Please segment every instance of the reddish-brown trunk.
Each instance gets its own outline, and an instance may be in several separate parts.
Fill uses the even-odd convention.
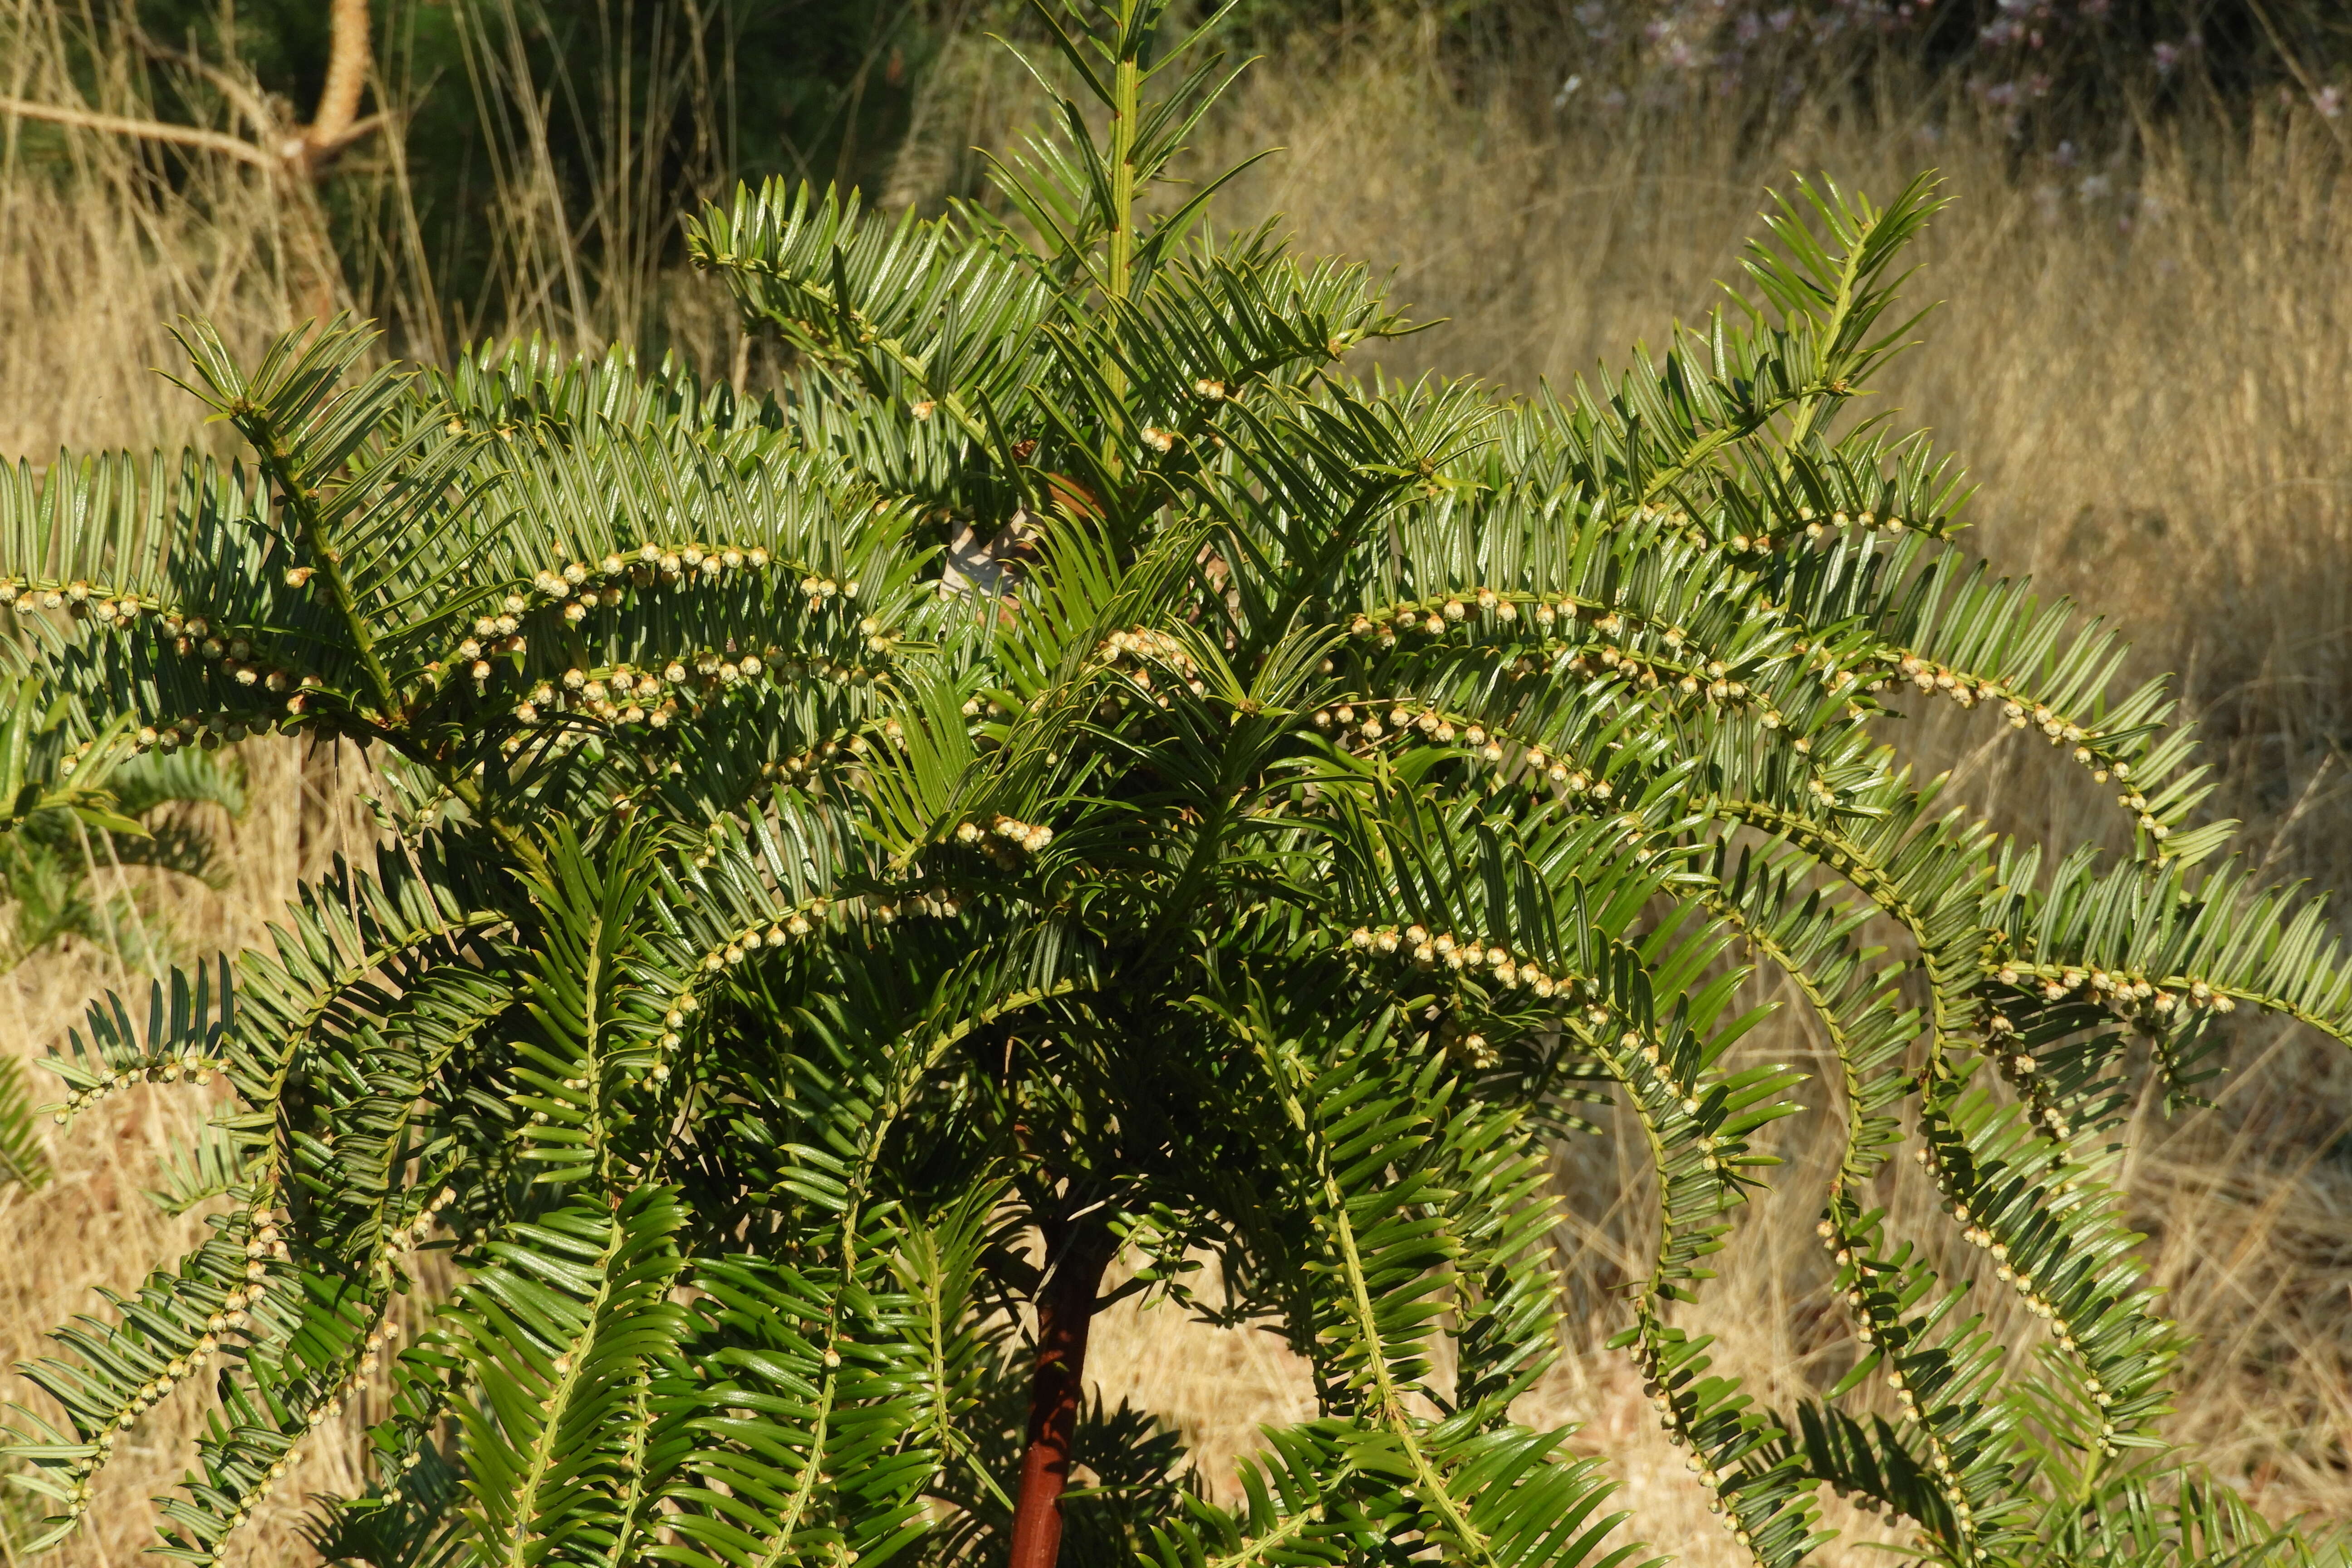
[[[1101,1226],[1082,1222],[1076,1234],[1054,1237],[1055,1266],[1038,1300],[1038,1352],[1033,1381],[1030,1421],[1013,1519],[1009,1568],[1055,1568],[1062,1534],[1061,1498],[1068,1480],[1088,1332],[1102,1276],[1116,1247]]]

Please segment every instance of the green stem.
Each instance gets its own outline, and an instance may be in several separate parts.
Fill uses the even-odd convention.
[[[1397,1440],[1401,1455],[1419,1487],[1418,1501],[1446,1522],[1460,1557],[1494,1568],[1499,1559],[1426,1450],[1423,1447],[1390,1361],[1391,1352],[1379,1322],[1368,1270],[1359,1247],[1344,1190],[1331,1166],[1328,1148],[1322,1128],[1309,1117],[1280,1046],[1253,1030],[1250,1037],[1292,1124],[1306,1134],[1329,1231],[1340,1257],[1340,1273],[1349,1292],[1350,1315],[1364,1352],[1377,1418]]]
[[[484,808],[481,792],[471,779],[436,765],[445,785],[503,846],[519,859],[531,875],[544,877],[548,871],[544,856],[517,826]]]
[[[1866,1129],[1867,1085],[1854,1058],[1853,1036],[1817,979],[1772,932],[1748,916],[1727,895],[1718,889],[1700,896],[1710,913],[1739,932],[1755,951],[1769,958],[1799,990],[1823,1027],[1839,1067],[1846,1105],[1844,1143],[1832,1191],[1833,1195],[1866,1179],[1872,1170],[1858,1160]]]
[[[412,733],[373,724],[353,711],[339,715],[339,728],[355,738],[378,740],[429,773],[455,798],[467,806],[476,819],[517,858],[532,876],[546,876],[545,857],[518,826],[485,810],[481,788],[462,770],[452,766],[435,751],[420,742]]]
[[[1912,900],[1899,879],[1857,841],[1832,827],[1764,802],[1717,796],[1712,804],[1719,816],[1773,835],[1813,856],[1838,878],[1902,924],[1915,945],[1927,975],[1930,995],[1928,1052],[1932,1070],[1939,1070],[1949,1040],[1966,1030],[1966,1010],[1951,1000],[1961,992],[1962,980],[1930,938],[1928,914]]]
[[[614,1260],[629,1237],[617,1212],[614,1215],[610,1239],[593,1271],[597,1281],[578,1335],[569,1341],[559,1364],[563,1367],[541,1408],[545,1416],[528,1447],[518,1486],[513,1533],[501,1553],[506,1568],[527,1568],[535,1557],[534,1548],[547,1537],[542,1527],[548,1510],[540,1499],[564,1457],[561,1443],[565,1435],[562,1417],[573,1395],[581,1391],[599,1320],[611,1302]]]
[[[1131,296],[1136,183],[1133,158],[1141,74],[1139,61],[1131,50],[1123,52],[1115,68],[1110,132],[1111,214],[1107,292],[1113,302],[1113,319]],[[1113,396],[1123,401],[1129,389],[1124,369],[1114,358],[1108,368],[1108,380]],[[1111,472],[1118,472],[1118,453],[1109,453]],[[1122,17],[1122,32],[1128,24]]]
[[[373,638],[342,569],[340,555],[328,536],[315,490],[299,482],[296,463],[272,425],[249,407],[238,422],[295,518],[309,561],[328,584],[329,594],[368,677],[384,726],[368,726],[408,756],[425,763],[534,874],[544,870],[543,858],[512,825],[498,820],[483,810],[480,793],[472,782],[413,744],[405,743],[393,725],[399,718],[400,704],[389,672],[373,646]]]
[[[250,408],[238,422],[281,494],[286,507],[294,515],[310,565],[323,576],[353,648],[368,674],[381,712],[387,721],[396,717],[399,706],[390,674],[373,647],[373,640],[341,565],[341,554],[328,537],[315,489],[299,482],[296,462],[280,440],[276,427]]]
[[[1778,476],[1785,480],[1793,468],[1797,454],[1813,428],[1820,413],[1832,397],[1843,395],[1831,353],[1842,331],[1845,315],[1852,310],[1870,231],[1867,227],[1850,246],[1841,266],[1837,293],[1824,322],[1822,344],[1814,377],[1815,386],[1801,402],[1780,450],[1778,465]]]
[[[352,646],[365,668],[383,724],[367,726],[406,755],[425,764],[533,873],[543,870],[543,859],[525,837],[509,824],[495,819],[482,809],[479,788],[420,748],[404,742],[393,725],[399,718],[400,704],[388,670],[373,647],[373,638],[341,565],[341,556],[327,535],[315,490],[299,482],[296,463],[270,424],[249,407],[238,421],[296,521],[309,560],[325,582]]]
[[[1109,278],[1108,291],[1113,299],[1123,301],[1129,297],[1132,282],[1133,235],[1133,209],[1136,192],[1133,148],[1141,74],[1139,61],[1130,55],[1118,60],[1114,80],[1113,119],[1110,129],[1113,221],[1109,237]]]

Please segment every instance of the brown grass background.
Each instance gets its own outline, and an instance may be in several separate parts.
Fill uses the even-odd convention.
[[[2245,819],[2247,848],[2274,874],[2352,889],[2352,218],[2337,128],[2309,114],[2259,115],[2242,136],[2180,143],[2151,131],[2118,172],[2040,164],[1964,116],[1909,117],[1891,95],[1873,116],[1799,114],[1765,143],[1735,142],[1702,118],[1529,112],[1511,95],[1466,93],[1410,49],[1367,49],[1263,68],[1211,124],[1207,161],[1271,143],[1288,148],[1224,202],[1227,221],[1284,213],[1305,250],[1360,257],[1393,274],[1396,295],[1452,323],[1399,346],[1390,369],[1479,374],[1517,389],[1581,373],[1703,312],[1736,266],[1766,184],[1802,168],[1883,195],[1927,165],[1943,172],[1952,201],[1921,246],[1917,298],[1945,301],[1885,382],[1884,402],[1959,454],[1978,481],[1976,546],[2000,564],[2111,612],[2133,631],[2142,671],[2175,670],[2213,750],[2220,812]],[[2149,1265],[2197,1344],[2184,1364],[2172,1432],[2273,1513],[2352,1514],[2352,1066],[2338,1050],[2249,1021],[2214,1110],[2137,1118],[2127,1178]],[[194,312],[251,346],[291,319],[316,219],[298,195],[226,168],[173,188],[142,150],[78,134],[69,178],[33,178],[0,162],[0,457],[42,458],[58,448],[217,438],[152,368],[175,363],[161,324]],[[1646,1194],[1620,1142],[1597,1138],[1559,1154],[1570,1217],[1559,1237],[1575,1308],[1560,1367],[1528,1402],[1530,1418],[1583,1422],[1580,1446],[1611,1456],[1643,1538],[1693,1563],[1735,1561],[1620,1359],[1601,1348],[1643,1253]],[[58,1180],[45,1193],[0,1192],[0,1363],[38,1353],[42,1328],[95,1305],[92,1286],[128,1287],[194,1232],[143,1199],[161,1141],[190,1132],[205,1109],[194,1089],[132,1093],[52,1142]],[[1307,1383],[1274,1339],[1120,1307],[1098,1329],[1091,1372],[1105,1394],[1146,1402],[1179,1424],[1217,1486],[1262,1424],[1307,1413]],[[1720,1358],[1773,1400],[1811,1391],[1825,1343],[1823,1279],[1810,1226],[1832,1146],[1827,1119],[1782,1124],[1785,1200],[1757,1207],[1699,1321],[1721,1334]],[[356,756],[304,775],[290,750],[248,747],[255,806],[226,834],[231,885],[152,889],[152,907],[194,952],[254,942],[297,879],[364,839]],[[1999,825],[2053,840],[2105,836],[2117,816],[2074,769],[1948,713],[1916,738]],[[198,1413],[184,1403],[150,1420],[106,1476],[91,1530],[47,1561],[76,1568],[124,1563],[152,1536],[145,1496],[175,1479]],[[99,988],[144,985],[89,950],[67,948],[0,978],[1,1049],[40,1054]],[[317,1447],[247,1538],[241,1562],[304,1562],[290,1526],[303,1491],[352,1486],[345,1451]],[[917,200],[976,121],[1014,117],[1003,90],[919,121],[894,186]],[[659,294],[677,335],[740,365],[724,311],[708,288],[667,279]],[[1747,1048],[1803,1063],[1821,1048],[1801,1014],[1788,1009]],[[37,0],[0,0],[24,24]]]

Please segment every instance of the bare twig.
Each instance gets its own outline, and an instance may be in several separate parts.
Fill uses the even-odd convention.
[[[264,169],[282,169],[282,161],[259,146],[225,132],[150,120],[141,120],[0,96],[0,113],[215,151]]]
[[[391,123],[388,114],[357,115],[371,68],[367,0],[333,0],[329,69],[311,122],[305,126],[287,127],[249,84],[186,53],[135,35],[135,42],[151,56],[173,61],[207,79],[256,130],[256,142],[210,129],[108,114],[78,108],[0,96],[0,113],[212,151],[271,172],[311,177],[343,150]]]
[[[126,31],[133,43],[145,54],[176,66],[206,80],[245,118],[257,138],[266,140],[282,132],[285,116],[274,110],[252,81],[208,62],[194,53],[161,44],[132,24]]]

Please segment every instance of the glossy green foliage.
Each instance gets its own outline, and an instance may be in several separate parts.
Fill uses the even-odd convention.
[[[789,397],[750,405],[674,369],[486,352],[449,373],[358,372],[367,340],[345,328],[290,338],[248,369],[195,328],[189,384],[247,438],[251,463],[64,464],[0,497],[7,595],[57,597],[25,657],[71,723],[170,756],[213,737],[328,731],[380,749],[396,783],[379,853],[307,890],[266,949],[100,1005],[54,1062],[79,1107],[133,1078],[227,1075],[237,1103],[170,1186],[211,1216],[205,1247],[59,1332],[15,1449],[69,1531],[110,1454],[159,1401],[202,1379],[220,1402],[169,1518],[167,1553],[212,1563],[356,1386],[390,1378],[365,1495],[325,1505],[316,1530],[331,1556],[371,1563],[994,1562],[1004,1554],[1029,1358],[1017,1315],[1094,1236],[1122,1249],[1121,1293],[1278,1333],[1312,1372],[1317,1416],[1269,1433],[1232,1509],[1207,1501],[1147,1412],[1088,1410],[1065,1552],[1079,1563],[1613,1564],[1639,1559],[1597,1464],[1513,1418],[1559,1337],[1548,1149],[1599,1098],[1628,1107],[1655,1168],[1657,1240],[1621,1339],[1733,1541],[1772,1566],[1814,1552],[1824,1482],[1906,1520],[1922,1553],[1952,1563],[2315,1560],[2329,1550],[2257,1521],[2163,1443],[2164,1384],[2178,1353],[2118,1215],[2112,1147],[2135,1084],[2186,1093],[2243,1006],[2352,1034],[2352,976],[2321,917],[2238,868],[2164,687],[2118,687],[2119,645],[2096,622],[1990,574],[1952,541],[1958,478],[1927,443],[1846,412],[1911,328],[1895,304],[1903,247],[1935,209],[1925,180],[1882,205],[1809,184],[1772,208],[1735,303],[1622,373],[1536,399],[1348,374],[1349,352],[1407,328],[1359,268],[1295,260],[1268,232],[1213,238],[1195,203],[1140,201],[1222,79],[1133,6],[1052,20],[1079,97],[1003,177],[1020,226],[971,210],[924,225],[771,188],[700,215],[689,244],[799,355]],[[1717,1372],[1688,1321],[1744,1205],[1815,1210],[1850,1331],[1825,1400],[1776,1411]],[[2130,854],[2009,842],[1906,764],[1887,693],[1906,684],[2059,746],[2125,801]],[[1753,1062],[1735,1000],[1751,963],[1784,973],[1820,1017],[1838,1081]],[[1768,1187],[1775,1121],[1838,1117],[1845,1151],[1827,1192]],[[2048,1333],[1995,1343],[1967,1286],[1979,1247]],[[1898,1234],[1884,1194],[1927,1183],[1952,1223]]]
[[[119,721],[76,745],[69,735],[68,703],[44,700],[38,680],[28,678],[0,692],[0,972],[14,968],[64,937],[78,937],[134,966],[153,968],[167,961],[169,931],[127,891],[104,899],[92,892],[101,858],[114,869],[136,864],[204,878],[214,870],[215,848],[209,836],[171,808],[207,802],[240,813],[244,799],[237,776],[201,752],[173,758],[132,756]],[[0,1058],[0,1185],[40,1186],[49,1176],[24,1066],[14,1055]]]
[[[154,970],[170,962],[175,932],[124,885],[122,867],[137,866],[209,881],[219,877],[218,847],[203,820],[185,808],[207,805],[241,816],[246,798],[240,770],[198,750],[173,756],[133,755],[120,727],[77,746],[68,737],[66,703],[45,701],[30,679],[0,699],[0,797],[9,802],[0,824],[0,889],[7,900],[0,912],[0,970],[12,969],[65,937],[79,938],[135,969]],[[105,897],[94,889],[103,866],[119,889]]]

